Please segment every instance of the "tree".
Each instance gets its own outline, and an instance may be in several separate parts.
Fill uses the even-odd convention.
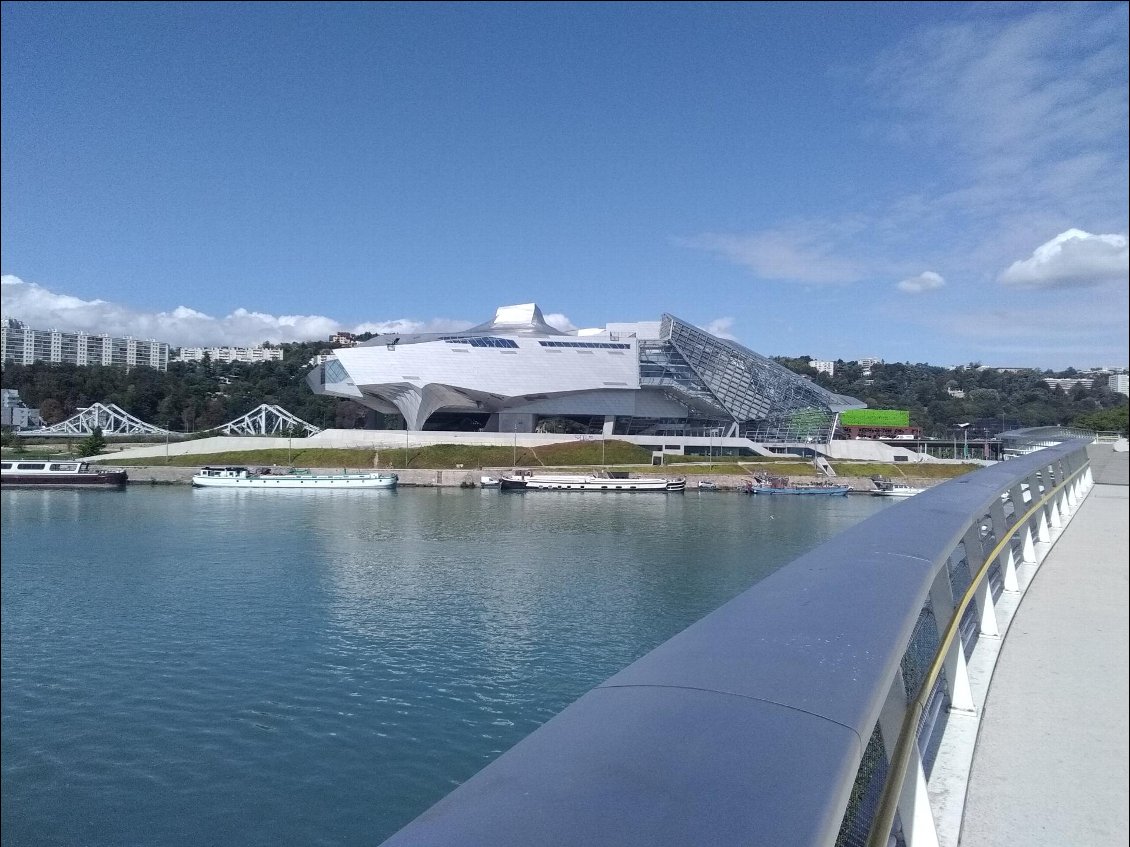
[[[101,427],[96,427],[93,432],[79,443],[76,451],[78,456],[82,457],[93,456],[97,455],[105,449],[106,443]]]
[[[45,425],[52,425],[60,422],[67,417],[62,404],[51,396],[42,400],[39,404],[39,414]]]

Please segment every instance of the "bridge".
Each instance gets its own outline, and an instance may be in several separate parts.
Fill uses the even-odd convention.
[[[785,567],[586,694],[387,841],[386,845],[822,845],[1047,845],[1120,843],[1127,831],[1127,453],[1074,439],[982,469],[890,507]]]
[[[142,421],[114,404],[96,403],[89,407],[81,409],[73,416],[56,424],[38,429],[16,431],[18,436],[35,436],[52,435],[64,437],[86,437],[99,428],[104,435],[183,435]],[[245,435],[266,436],[302,432],[306,435],[314,435],[322,430],[276,405],[262,404],[253,410],[225,424],[201,432],[222,433],[228,435]]]

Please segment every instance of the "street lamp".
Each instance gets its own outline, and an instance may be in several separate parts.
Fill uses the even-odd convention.
[[[971,425],[971,422],[966,422],[957,424],[957,427],[963,431],[963,458],[968,460],[968,429]]]

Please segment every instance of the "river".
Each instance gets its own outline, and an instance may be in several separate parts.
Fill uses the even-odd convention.
[[[389,835],[594,685],[813,546],[892,503],[869,497],[751,497],[714,491],[681,494],[503,493],[488,490],[406,489],[389,492],[263,492],[132,486],[123,491],[5,491],[0,496],[2,535],[2,841],[4,845],[372,845]]]

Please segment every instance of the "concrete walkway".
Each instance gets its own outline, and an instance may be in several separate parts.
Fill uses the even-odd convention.
[[[1023,847],[1090,847],[1126,844],[1130,832],[1128,760],[1128,555],[1130,548],[1130,495],[1127,452],[1116,453],[1108,444],[1089,448],[1096,485],[1039,569],[1007,633],[984,711],[968,790],[960,843],[965,847],[1012,845]]]

